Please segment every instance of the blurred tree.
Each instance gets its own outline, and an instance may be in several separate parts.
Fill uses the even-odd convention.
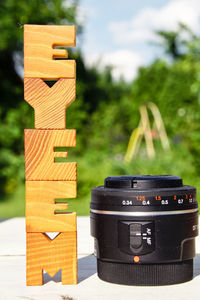
[[[76,24],[79,33],[81,29],[77,16],[78,12],[78,5],[77,1],[59,0],[16,0],[0,1],[0,64],[0,85],[1,95],[0,118],[0,193],[8,193],[12,192],[18,181],[24,177],[23,162],[23,128],[32,128],[33,124],[31,109],[23,100],[23,82],[22,78],[23,62],[23,57],[22,53],[23,45],[23,24],[27,23],[34,24]]]
[[[167,55],[171,58],[175,60],[179,58],[181,58],[186,54],[187,56],[190,45],[194,42],[194,41],[199,39],[190,29],[189,27],[182,23],[178,23],[178,29],[175,31],[167,31],[161,30],[156,32],[159,37],[160,37],[161,41],[160,45],[164,50]]]
[[[181,24],[175,32],[158,31],[161,41],[161,47],[167,55],[157,59],[148,66],[141,67],[136,78],[130,83],[126,83],[123,78],[118,81],[113,81],[111,74],[111,66],[100,70],[98,66],[90,68],[85,64],[81,51],[70,50],[69,58],[75,58],[77,63],[77,99],[66,111],[67,128],[76,128],[78,135],[76,151],[70,150],[69,158],[73,159],[75,154],[80,167],[79,178],[79,197],[89,199],[90,187],[102,183],[105,176],[121,174],[138,173],[175,173],[181,176],[188,176],[191,181],[198,177],[200,164],[199,158],[200,146],[200,38],[194,34],[185,25]],[[12,193],[19,180],[24,179],[23,134],[23,129],[33,127],[32,109],[23,99],[22,60],[22,39],[24,23],[47,24],[76,24],[79,32],[83,29],[78,20],[78,1],[54,0],[46,0],[24,1],[7,0],[0,2],[0,62],[1,66],[0,73],[1,100],[0,115],[0,193]],[[140,151],[139,157],[131,164],[122,163],[131,131],[138,126],[139,118],[139,106],[150,101],[155,102],[160,109],[172,146],[173,152],[165,154],[161,151],[155,161],[146,160],[145,151]]]
[[[78,1],[56,0],[37,0],[33,1],[29,0],[7,0],[0,2],[0,36],[1,40],[0,47],[0,62],[1,66],[0,75],[1,99],[0,116],[0,194],[12,193],[20,180],[23,180],[24,176],[23,137],[23,128],[33,128],[33,113],[32,109],[23,99],[23,55],[22,51],[23,47],[23,24],[27,23],[32,24],[76,24],[78,35],[82,30],[82,24],[80,24],[78,16]],[[79,134],[76,151],[69,150],[77,155],[87,148],[88,140],[88,134],[93,132],[92,115],[101,105],[104,111],[111,100],[119,101],[124,91],[121,85],[113,83],[110,67],[101,72],[96,67],[88,68],[85,64],[80,50],[69,49],[69,58],[76,58],[77,68],[77,100],[66,111],[67,128],[76,128]]]
[[[91,116],[91,129],[88,136],[88,149],[92,149],[93,155],[90,153],[90,158],[101,161],[101,155],[97,156],[97,152],[110,157],[123,157],[126,149],[129,137],[133,129],[138,126],[139,116],[139,106],[144,103],[151,101],[156,103],[160,110],[171,142],[175,147],[180,145],[183,152],[186,153],[191,161],[195,162],[196,173],[200,166],[199,156],[200,146],[200,65],[200,38],[191,32],[189,28],[180,23],[177,31],[171,32],[159,31],[158,34],[163,39],[162,48],[166,51],[168,56],[173,59],[168,60],[165,55],[148,66],[140,68],[138,75],[134,81],[129,85],[123,81],[110,84],[110,88],[114,86],[119,96],[108,94],[111,97],[109,102],[102,102],[102,105]]]
[[[173,32],[159,31],[158,33],[161,37],[163,41],[162,46],[167,54],[173,60],[158,59],[149,66],[140,68],[138,76],[133,82],[131,96],[139,105],[145,102],[150,101],[155,102],[158,106],[164,119],[165,124],[172,143],[176,146],[180,145],[183,152],[187,153],[188,159],[193,162],[197,174],[199,174],[200,160],[199,162],[200,140],[200,59],[200,38],[196,35],[185,25],[179,23],[179,28]],[[134,114],[135,112],[132,107],[131,113]]]

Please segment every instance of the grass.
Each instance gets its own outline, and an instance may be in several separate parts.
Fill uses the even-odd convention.
[[[0,218],[7,218],[23,216],[25,215],[25,194],[24,185],[20,185],[13,194],[5,197],[1,199],[0,204]]]

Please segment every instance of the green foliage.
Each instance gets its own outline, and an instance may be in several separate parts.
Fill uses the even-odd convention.
[[[77,1],[49,0],[25,0],[7,0],[5,1],[1,1],[0,8],[0,28],[1,36],[0,51],[6,50],[10,52],[18,50],[22,51],[22,46],[23,24],[56,24],[58,25],[77,24]]]
[[[0,118],[0,193],[5,194],[12,193],[16,187],[24,178],[23,147],[23,129],[33,127],[33,118],[32,109],[23,99],[23,81],[19,74],[23,59],[23,26],[25,23],[36,24],[76,24],[79,33],[81,28],[77,21],[77,1],[49,0],[36,0],[32,1],[28,0],[7,0],[0,2],[0,66],[0,85],[1,95]]]
[[[69,201],[69,208],[73,210],[74,206],[80,215],[89,214],[89,209],[91,188],[99,185],[103,185],[105,177],[113,175],[136,174],[175,174],[182,177],[185,183],[199,187],[200,175],[196,171],[196,167],[194,163],[193,156],[189,155],[188,154],[187,150],[183,149],[181,145],[173,145],[171,151],[164,153],[161,149],[157,151],[157,156],[153,159],[149,159],[146,155],[144,147],[141,150],[139,156],[132,163],[128,164],[123,161],[123,156],[117,155],[102,155],[98,157],[97,151],[93,156],[88,153],[88,157],[84,155],[84,159],[78,159],[78,200],[76,204],[73,200]],[[198,188],[198,199],[200,195]]]
[[[117,92],[114,96],[110,96],[110,101],[105,103],[103,100],[97,111],[94,111],[89,122],[90,128],[87,133],[86,149],[83,158],[79,157],[80,161],[79,181],[80,187],[79,193],[83,202],[87,203],[86,207],[88,207],[90,199],[90,188],[96,185],[102,184],[105,176],[125,174],[175,174],[181,176],[185,183],[199,187],[200,172],[199,171],[200,164],[199,160],[200,146],[200,108],[199,93],[200,95],[199,51],[200,39],[191,33],[189,29],[181,25],[181,34],[186,31],[188,35],[188,40],[182,40],[179,32],[173,37],[179,40],[176,47],[177,56],[168,52],[173,61],[165,59],[158,59],[149,66],[140,68],[138,76],[130,86],[122,82],[111,82]],[[161,112],[171,144],[171,151],[165,153],[161,148],[160,141],[155,141],[156,151],[156,159],[148,159],[143,143],[138,156],[130,164],[126,164],[123,159],[131,131],[138,126],[139,118],[139,109],[140,105],[150,101],[156,103]],[[171,42],[172,36],[168,42],[168,34],[161,34],[166,39],[165,44]]]
[[[103,184],[104,178],[111,175],[134,174],[173,174],[181,176],[186,183],[199,186],[200,172],[199,173],[200,133],[200,38],[192,33],[185,25],[181,24],[177,32],[159,32],[162,42],[162,46],[167,56],[156,60],[149,66],[140,68],[137,78],[130,85],[122,80],[117,82],[113,81],[110,66],[101,71],[96,68],[87,68],[80,50],[69,52],[70,58],[75,58],[77,63],[77,99],[66,111],[67,128],[77,128],[77,148],[69,150],[69,160],[78,161],[78,200],[69,200],[69,210],[76,210],[80,215],[89,214],[90,191],[92,187]],[[0,35],[1,39],[0,52],[0,84],[1,88],[0,127],[0,193],[2,194],[0,206],[0,217],[7,217],[24,214],[24,194],[22,185],[24,179],[23,128],[33,128],[33,116],[31,107],[23,100],[23,82],[19,75],[19,68],[22,57],[22,28],[24,23],[49,24],[77,24],[80,33],[81,27],[77,20],[77,2],[58,0],[15,1],[7,0],[0,3]],[[139,106],[150,101],[156,103],[162,115],[170,141],[171,151],[163,152],[159,141],[155,141],[156,151],[156,158],[148,159],[143,142],[138,155],[129,165],[123,161],[130,135],[133,129],[137,127],[140,119]],[[12,207],[16,205],[17,209]]]

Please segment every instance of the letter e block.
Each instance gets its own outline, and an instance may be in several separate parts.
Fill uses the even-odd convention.
[[[63,213],[62,210],[66,210],[68,207],[67,203],[63,202],[62,203],[60,199],[72,198],[76,198],[76,181],[26,181],[26,232],[61,232],[76,231],[76,213],[66,213],[68,212]],[[56,203],[55,199],[59,199],[59,202],[60,203]]]
[[[64,59],[60,60],[56,60],[53,58],[67,58],[68,55],[66,49],[60,49],[54,48],[59,46],[62,47],[75,47],[75,26],[57,25],[24,25],[24,78],[39,78],[52,80],[60,78],[75,78],[75,60]]]
[[[55,152],[55,147],[76,147],[76,130],[37,130],[25,129],[25,175],[27,181],[32,180],[39,180],[44,181],[48,180],[63,181],[61,180],[70,181],[76,181],[76,162],[55,162],[55,157],[67,157],[67,152]]]

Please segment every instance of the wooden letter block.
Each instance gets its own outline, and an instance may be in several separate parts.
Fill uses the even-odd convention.
[[[76,212],[70,213],[55,213],[55,210],[66,210],[68,207],[67,203],[63,202],[55,203],[55,199],[76,198],[76,181],[26,181],[26,232],[61,232],[76,231]]]
[[[42,129],[64,129],[66,124],[65,117],[65,113],[66,107],[72,103],[75,99],[75,87],[76,83],[75,79],[67,79],[61,78],[50,88],[42,79],[38,78],[24,78],[24,97],[27,102],[34,108],[35,112],[35,128]]]
[[[54,58],[67,58],[67,51],[64,49],[56,49],[55,47],[75,47],[75,26],[47,25],[24,25],[24,78],[36,78],[51,79],[51,80],[59,78],[75,78],[75,61],[67,59],[68,60],[54,60]]]
[[[76,130],[65,130],[65,109],[75,100],[76,88],[75,60],[69,60],[67,50],[61,47],[75,47],[75,26],[39,25],[24,25],[24,98],[35,109],[35,129],[25,129],[24,133],[25,139],[25,166],[26,188],[26,221],[27,243],[27,285],[43,285],[43,271],[46,271],[52,278],[58,271],[62,270],[62,284],[77,284],[77,235],[76,212],[67,212],[68,206],[66,199],[75,198],[77,186],[76,181],[76,162],[68,161],[68,153],[66,149],[54,149],[61,147],[76,147]],[[45,232],[60,233],[53,239],[49,238]],[[56,81],[50,88],[45,80]]]
[[[36,285],[43,285],[43,271],[44,269],[52,278],[61,268],[62,272],[62,284],[77,284],[77,251],[76,232],[65,232],[59,234],[54,240],[48,239],[50,238],[43,233],[27,233],[27,268],[26,273],[27,281],[27,285],[31,286]]]
[[[50,180],[56,181],[60,180],[71,181],[76,181],[76,162],[55,162],[55,157],[59,157],[59,156],[59,152],[54,152],[55,147],[76,147],[76,130],[49,130],[25,129],[25,172],[26,180],[39,180],[43,181]],[[60,157],[64,157],[62,155]],[[67,158],[67,152],[66,155]]]

